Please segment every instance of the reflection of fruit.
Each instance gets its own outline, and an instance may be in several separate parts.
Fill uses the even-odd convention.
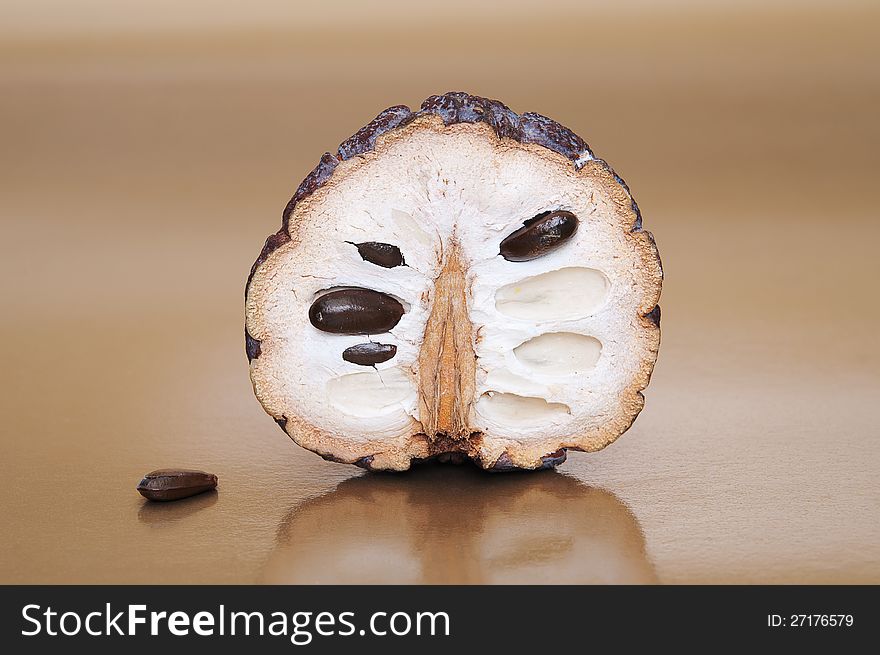
[[[329,459],[375,469],[408,469],[412,462],[451,453],[470,458],[486,469],[546,468],[562,462],[564,449],[601,450],[627,429],[640,411],[659,345],[659,296],[663,276],[655,244],[625,183],[577,136],[552,120],[533,113],[518,115],[499,102],[458,92],[428,98],[418,112],[399,105],[388,109],[322,161],[302,183],[284,213],[281,230],[270,236],[252,269],[246,288],[246,346],[255,393],[264,407],[296,442]],[[381,352],[358,353],[374,342],[384,346]]]
[[[400,477],[370,475],[346,480],[333,491],[294,508],[279,529],[277,545],[263,572],[264,581],[272,583],[402,583],[450,584],[495,583],[656,583],[655,572],[646,554],[644,538],[636,518],[618,498],[606,490],[588,487],[569,477],[551,472],[529,476],[494,476],[487,478],[471,467],[439,467],[427,465]]]

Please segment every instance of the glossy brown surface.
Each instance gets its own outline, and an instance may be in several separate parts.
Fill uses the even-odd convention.
[[[375,24],[354,5],[330,17],[313,8],[295,17],[262,13],[266,23],[233,21],[189,8],[162,20],[64,9],[0,24],[10,34],[0,58],[2,149],[0,156],[2,417],[0,444],[0,582],[134,582],[367,581],[880,582],[880,447],[877,331],[880,227],[871,192],[878,175],[877,9],[848,5],[764,8],[759,4],[697,11],[685,3],[656,14],[647,3],[611,13],[572,2],[535,12],[510,2],[504,15],[473,5],[465,26],[452,12],[447,24],[413,3]],[[253,399],[242,349],[242,283],[263,238],[277,228],[284,203],[317,159],[385,107],[456,88],[501,99],[517,111],[541,111],[573,129],[629,183],[664,256],[663,343],[644,412],[621,440],[594,456],[573,452],[556,472],[487,475],[467,466],[429,467],[401,476],[375,475],[324,460],[293,445]],[[132,488],[145,470],[173,464],[217,472],[222,490],[167,504],[148,503]]]

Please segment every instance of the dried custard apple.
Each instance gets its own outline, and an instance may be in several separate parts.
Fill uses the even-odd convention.
[[[628,429],[640,411],[658,350],[662,270],[652,234],[642,229],[638,208],[625,183],[572,132],[538,113],[515,114],[502,103],[460,93],[430,97],[415,113],[404,106],[391,107],[322,160],[304,180],[285,209],[281,230],[270,236],[253,267],[246,288],[246,347],[254,390],[263,407],[298,444],[328,459],[375,469],[407,470],[413,460],[470,458],[484,468],[498,470],[547,468],[563,462],[568,449],[596,452]]]

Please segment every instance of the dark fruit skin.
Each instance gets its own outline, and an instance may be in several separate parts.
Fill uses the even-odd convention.
[[[362,259],[370,263],[386,268],[393,268],[405,264],[403,256],[399,248],[391,244],[379,242],[366,242],[355,244]]]
[[[342,356],[345,361],[363,366],[370,366],[387,361],[394,357],[397,351],[397,346],[392,344],[385,344],[369,342],[349,347],[343,351]]]
[[[573,213],[566,211],[554,211],[536,217],[525,222],[523,227],[512,233],[501,242],[500,253],[506,260],[516,262],[529,261],[549,253],[561,246],[574,235],[578,228],[578,219]]]
[[[261,354],[261,341],[253,337],[247,330],[245,330],[246,352],[249,362],[258,358]]]
[[[202,471],[181,469],[162,469],[146,474],[137,487],[137,491],[148,500],[155,501],[172,501],[192,496],[215,489],[217,485],[217,476]]]
[[[556,451],[546,455],[541,458],[541,465],[533,470],[543,470],[555,468],[566,461],[567,457],[567,449],[561,448]],[[505,450],[492,467],[486,470],[490,472],[501,472],[524,471],[512,463],[509,456]]]
[[[322,331],[335,334],[376,334],[390,331],[399,322],[405,311],[401,303],[389,295],[373,290],[361,288],[347,288],[329,292],[315,300],[309,310],[309,319],[313,326]]]

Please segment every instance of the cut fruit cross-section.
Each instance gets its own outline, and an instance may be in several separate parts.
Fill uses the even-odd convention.
[[[264,407],[296,442],[328,459],[376,469],[405,470],[415,461],[441,456],[443,460],[468,458],[489,470],[540,469],[562,463],[567,449],[595,451],[608,445],[629,428],[641,409],[659,347],[659,298],[663,274],[653,236],[643,229],[638,208],[623,181],[572,132],[539,114],[516,114],[501,103],[460,93],[430,97],[415,113],[402,105],[390,108],[331,153],[305,178],[284,213],[281,231],[270,236],[253,267],[246,288],[246,346],[255,393]]]

